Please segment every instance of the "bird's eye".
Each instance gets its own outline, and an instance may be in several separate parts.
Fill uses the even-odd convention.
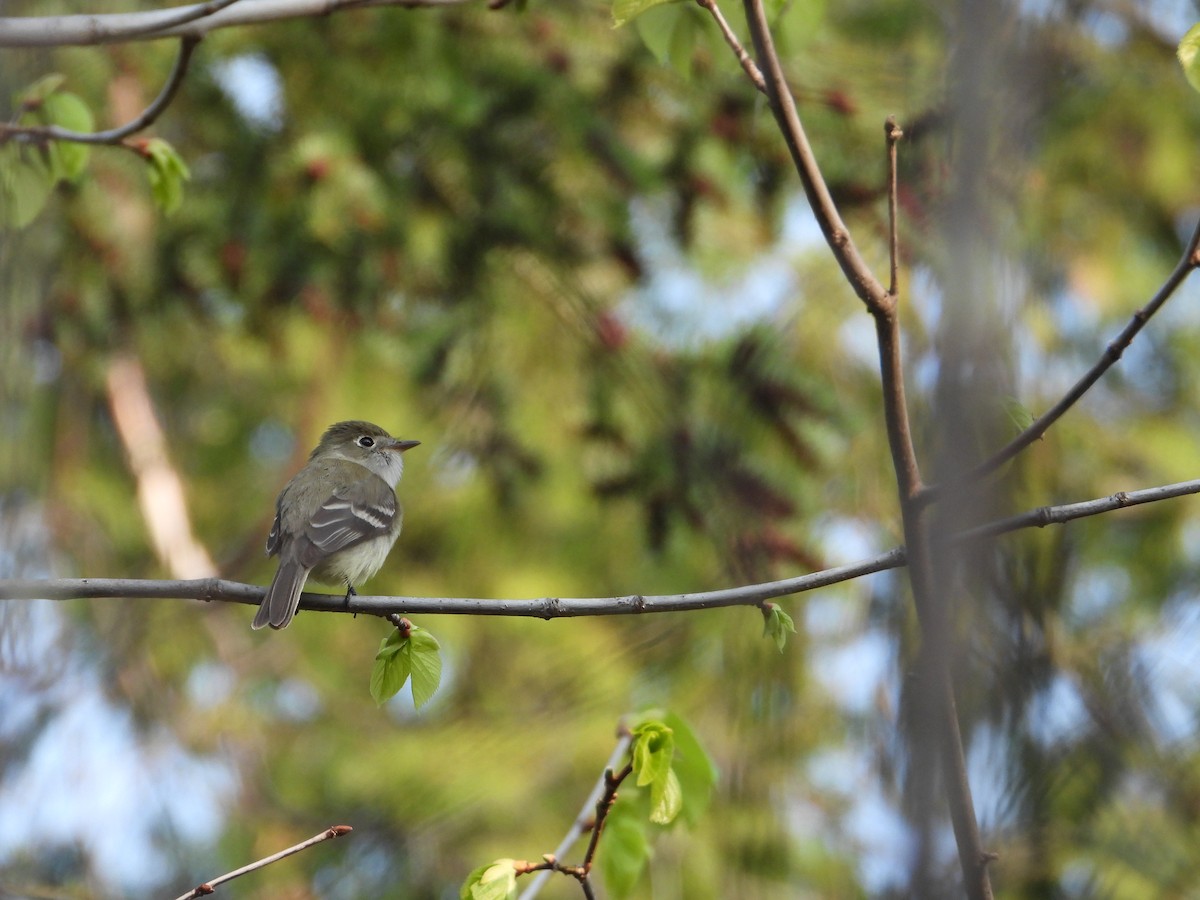
[[[357,440],[357,444],[361,447],[366,448],[370,448],[374,446],[375,442],[372,437],[364,435]]]

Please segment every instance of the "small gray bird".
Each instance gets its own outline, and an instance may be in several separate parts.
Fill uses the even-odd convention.
[[[354,586],[372,577],[381,567],[400,532],[404,513],[394,491],[403,471],[403,453],[421,442],[393,438],[379,426],[363,421],[346,421],[329,426],[305,466],[288,483],[277,498],[277,513],[266,544],[267,556],[279,555],[281,563],[252,624],[252,629],[286,627],[294,616],[308,575],[322,583],[347,585],[347,599],[356,592]]]

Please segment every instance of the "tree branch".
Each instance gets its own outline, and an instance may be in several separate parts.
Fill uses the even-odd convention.
[[[1042,436],[1060,418],[1114,365],[1120,360],[1124,352],[1153,315],[1170,299],[1195,268],[1200,267],[1200,221],[1199,219],[1177,265],[1159,289],[1146,305],[1136,311],[1124,328],[1108,345],[1100,358],[1059,401],[993,456],[971,469],[960,479],[944,485],[932,485],[923,489],[921,498],[924,503],[934,501],[958,484],[983,478],[997,470]]]
[[[1200,493],[1200,479],[1126,492],[1120,491],[1107,497],[1056,506],[1041,507],[1033,510],[972,528],[956,536],[955,540],[964,543],[988,538],[1031,527],[1042,527],[1100,514],[1119,509]]]
[[[397,613],[534,617],[545,619],[590,616],[674,612],[737,606],[756,606],[766,600],[801,593],[906,565],[906,548],[896,547],[870,559],[788,579],[719,590],[668,595],[630,595],[602,598],[489,599],[400,597],[357,595],[347,605],[343,594],[331,595],[305,592],[299,608],[313,611],[362,613],[386,617]],[[0,600],[33,599],[185,599],[258,605],[266,588],[222,579],[164,580],[82,578],[78,579],[0,579]],[[1015,530],[1059,524],[1128,507],[1200,493],[1200,479],[1116,494],[1103,498],[1038,509],[966,530],[951,539],[952,544],[989,539]]]
[[[385,616],[398,613],[534,617],[544,619],[591,616],[671,612],[739,606],[755,606],[769,599],[811,590],[903,565],[904,550],[897,548],[866,561],[783,580],[713,591],[654,596],[638,594],[603,598],[578,598],[500,599],[401,597],[355,595],[347,605],[344,594],[332,595],[303,592],[299,609]],[[0,581],[0,599],[189,599],[258,605],[266,588],[221,579],[159,580],[85,578],[48,580],[18,579]]]
[[[472,0],[256,0],[252,3],[233,3],[211,2],[171,9],[97,15],[75,15],[44,17],[0,17],[0,47],[25,47],[84,46],[188,36],[198,38],[216,29],[299,18],[316,17],[346,10],[370,7],[391,7],[412,8],[462,5]]]
[[[761,71],[746,51],[726,20],[715,0],[695,0],[699,6],[709,12],[714,19],[724,39],[733,52],[739,63],[756,88],[762,93],[767,94],[767,86]]]
[[[629,762],[619,771],[607,767],[604,774],[604,790],[595,804],[594,820],[588,845],[582,866],[585,879],[591,870],[604,824],[617,796],[618,789],[622,783],[633,771],[633,763]]]
[[[190,891],[180,896],[176,900],[192,900],[196,898],[213,894],[218,885],[257,870],[324,841],[345,835],[354,830],[348,825],[336,825],[315,836],[284,850],[199,885]]]
[[[796,110],[795,103],[774,46],[762,0],[744,0],[745,13],[754,44],[758,65],[764,76],[768,100],[799,175],[810,206],[828,245],[854,291],[873,313],[887,309],[892,305],[889,296],[860,255],[838,211],[818,166]]]
[[[947,616],[946,579],[939,580],[932,528],[926,509],[918,500],[922,482],[908,416],[905,394],[897,288],[898,280],[898,247],[896,213],[897,173],[897,143],[902,133],[891,116],[885,123],[890,256],[890,286],[887,304],[869,307],[875,320],[887,434],[896,478],[908,558],[909,578],[922,635],[919,663],[932,676],[933,692],[927,699],[935,716],[947,800],[967,896],[972,900],[991,900],[992,891],[986,867],[975,862],[985,857],[972,795],[950,666],[952,635]]]
[[[632,734],[622,726],[618,740],[601,776],[586,799],[571,828],[549,858],[555,860],[563,858],[584,833],[594,826],[596,808],[604,796],[608,783],[608,777],[628,752],[632,739]],[[520,895],[519,900],[534,900],[542,888],[552,875],[552,869],[546,868],[539,872],[529,885]]]
[[[180,49],[173,68],[160,94],[141,114],[125,125],[104,131],[89,133],[72,131],[55,125],[25,127],[0,123],[0,141],[9,138],[25,141],[52,140],[68,141],[86,144],[119,144],[127,137],[147,127],[157,119],[172,101],[186,74],[194,51],[200,40],[200,36],[183,36],[180,41]]]

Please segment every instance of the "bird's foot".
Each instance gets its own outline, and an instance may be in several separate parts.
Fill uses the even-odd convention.
[[[344,604],[348,610],[350,604],[351,597],[357,596],[357,592],[353,585],[347,585],[347,591],[344,598]],[[358,613],[353,613],[354,617],[356,617]]]

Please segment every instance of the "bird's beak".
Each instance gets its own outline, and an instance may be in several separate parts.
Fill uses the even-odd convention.
[[[404,440],[394,439],[388,448],[397,452],[402,453],[419,445],[422,442],[418,440]]]

